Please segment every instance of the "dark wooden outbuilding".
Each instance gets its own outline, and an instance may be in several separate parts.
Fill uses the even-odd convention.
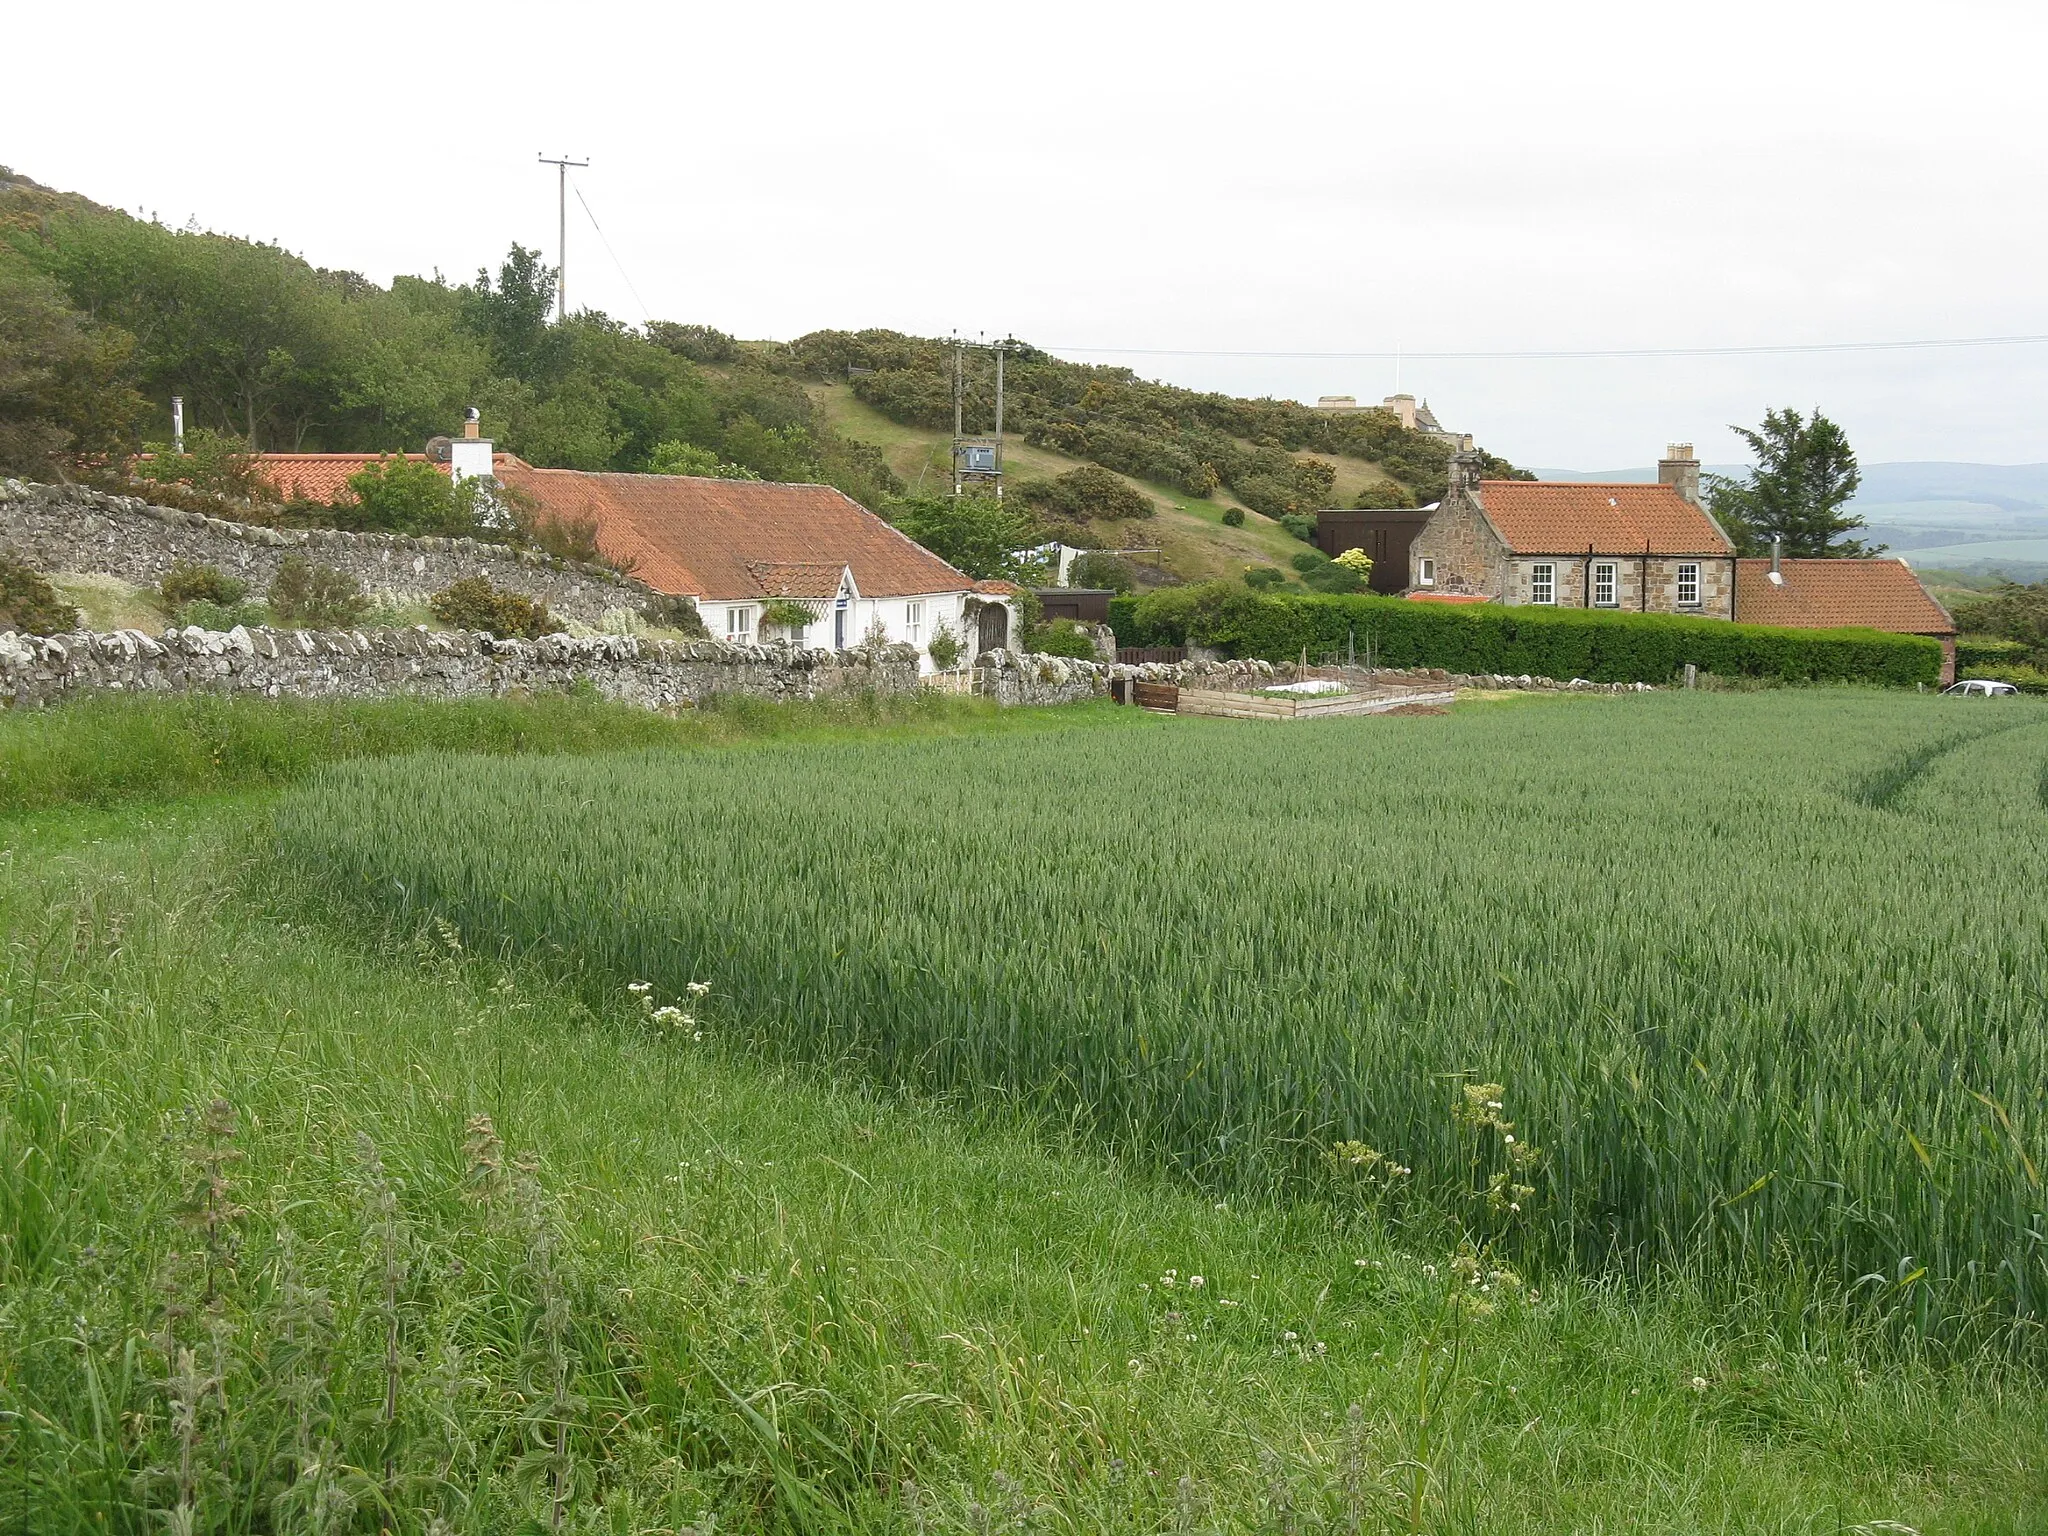
[[[1062,618],[1081,622],[1107,625],[1109,621],[1109,602],[1117,593],[1107,589],[1045,588],[1033,590],[1043,606],[1043,617],[1048,622]]]
[[[1427,509],[1372,510],[1326,509],[1317,513],[1316,546],[1331,559],[1351,549],[1362,549],[1374,563],[1369,579],[1370,590],[1384,594],[1400,593],[1411,585],[1410,547],[1432,513]]]

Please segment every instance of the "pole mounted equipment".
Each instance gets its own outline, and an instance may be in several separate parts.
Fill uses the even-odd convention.
[[[587,159],[579,160],[563,157],[550,157],[539,153],[538,162],[558,167],[558,258],[557,281],[557,315],[558,323],[566,317],[566,170],[571,167],[584,168],[591,164]]]

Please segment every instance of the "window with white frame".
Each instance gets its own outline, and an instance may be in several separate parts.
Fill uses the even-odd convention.
[[[1433,558],[1420,558],[1418,566],[1417,584],[1424,587],[1433,586],[1435,582],[1435,562]]]
[[[1618,566],[1613,562],[1595,562],[1592,568],[1592,602],[1594,606],[1615,606],[1618,600],[1617,585]]]
[[[1529,602],[1539,605],[1552,605],[1556,602],[1555,571],[1554,563],[1533,563],[1529,568]]]
[[[737,643],[752,643],[755,621],[755,608],[747,605],[733,605],[726,609],[726,640]]]
[[[1676,604],[1681,607],[1698,606],[1701,600],[1700,585],[1700,565],[1695,562],[1681,562],[1676,568]]]
[[[922,600],[907,602],[905,606],[905,633],[907,642],[914,646],[921,643],[924,620],[925,604]]]

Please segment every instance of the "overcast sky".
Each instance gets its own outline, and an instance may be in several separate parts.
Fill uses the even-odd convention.
[[[556,176],[537,152],[592,160],[576,177],[612,254],[572,195],[567,272],[571,302],[625,317],[705,321],[747,338],[789,338],[818,327],[1009,333],[1089,361],[1237,394],[1379,398],[1397,387],[1394,360],[1241,353],[1411,353],[1397,366],[1446,423],[1525,465],[1601,468],[1645,464],[1671,439],[1691,439],[1710,460],[1740,457],[1727,422],[1755,422],[1767,405],[1819,406],[1843,423],[1864,459],[2048,460],[2048,345],[1880,353],[1565,361],[1429,359],[1431,352],[1752,346],[2048,333],[2048,5],[2015,1],[777,5],[92,4],[14,8],[1,161],[39,180],[180,224],[275,239],[321,266],[466,277],[511,243],[556,247]]]

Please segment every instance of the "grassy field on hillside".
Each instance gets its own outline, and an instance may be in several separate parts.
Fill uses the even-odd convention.
[[[1872,693],[1791,691],[1736,697],[1651,695],[1545,709],[1264,729],[1186,719],[1012,741],[875,742],[749,757],[638,755],[583,762],[415,763],[334,769],[280,814],[282,848],[313,880],[411,916],[442,915],[476,943],[531,948],[671,996],[707,978],[781,1048],[931,1091],[1018,1098],[1138,1162],[1232,1191],[1328,1190],[1332,1146],[1360,1142],[1411,1171],[1385,1186],[1354,1162],[1336,1182],[1400,1221],[1494,1235],[1543,1268],[1697,1269],[1710,1287],[1814,1283],[1938,1338],[1995,1335],[2028,1352],[2048,1306],[2048,1038],[2040,1019],[2048,937],[2038,897],[2048,711]],[[1447,1085],[1495,1083],[1521,1150],[1445,1114]]]
[[[60,806],[0,821],[0,1527],[27,1532],[895,1532],[1877,1532],[2021,1536],[2048,1504],[2041,1379],[2011,1355],[1948,1360],[1825,1306],[1785,1321],[1776,1295],[1734,1299],[1681,1274],[1641,1289],[1567,1275],[1529,1287],[1488,1251],[1474,1285],[1453,1245],[1353,1198],[1225,1198],[1103,1159],[1086,1129],[1002,1101],[923,1096],[771,1060],[779,1021],[719,981],[681,1023],[617,979],[563,984],[558,961],[503,963],[445,922],[332,908],[302,874],[273,864],[265,798],[177,800],[175,779],[113,811]],[[968,746],[982,770],[1045,739],[1082,765],[1116,739],[1161,752],[1177,725],[1081,710],[1018,728],[964,715],[901,744],[913,779]],[[767,783],[829,751],[857,764],[898,726],[757,720],[761,745],[659,755],[684,784],[714,758]],[[329,745],[357,730],[390,751],[411,705],[380,726],[353,706],[293,712],[292,724]],[[597,720],[531,716],[527,749],[591,751]],[[392,759],[393,774],[489,776],[501,758]],[[976,871],[1013,886],[1036,867],[1018,848],[980,849]],[[1483,714],[1509,728],[1602,708],[1575,700]],[[226,736],[268,730],[257,704],[215,722]],[[54,712],[3,722],[23,735],[71,728]],[[801,883],[807,871],[784,862],[755,879]]]
[[[1247,510],[1241,527],[1228,527],[1221,521],[1227,508],[1245,509],[1226,493],[1214,499],[1197,498],[1169,487],[1123,476],[1159,508],[1152,518],[1100,524],[1093,530],[1106,545],[1122,547],[1159,546],[1158,563],[1186,581],[1241,577],[1247,565],[1276,565],[1286,570],[1292,557],[1308,547],[1274,521]],[[810,391],[826,421],[842,435],[882,447],[892,467],[913,494],[943,490],[949,485],[948,440],[941,434],[891,421],[856,398],[845,385],[811,385]],[[1013,483],[1027,478],[1053,478],[1085,462],[1014,438],[1005,444],[1006,472]],[[1338,495],[1346,505],[1368,481],[1381,478],[1375,467],[1339,456],[1324,456],[1339,468]]]

